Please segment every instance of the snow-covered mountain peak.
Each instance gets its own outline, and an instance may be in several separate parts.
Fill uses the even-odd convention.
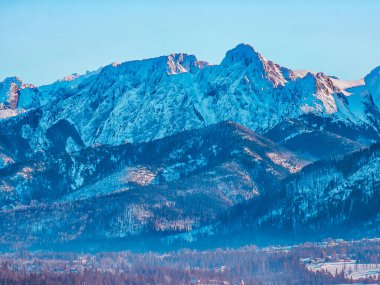
[[[343,89],[348,85],[340,82],[340,80],[332,78],[321,72],[317,73],[307,72],[306,74],[302,74],[302,77],[296,77],[300,74],[294,74],[294,84],[290,84],[289,89],[296,88],[292,92],[296,90],[302,94],[302,100],[298,103],[303,113],[311,113],[319,115],[322,114],[327,114],[336,116],[345,121],[347,118],[353,116],[347,109],[347,101],[344,95],[348,95],[350,94]],[[343,107],[345,115],[337,110],[342,111]]]
[[[14,76],[15,77],[7,77],[4,81],[0,83],[0,118],[12,117],[24,111],[32,106],[31,101],[32,94],[36,93],[36,88],[33,84],[29,84],[24,82],[18,77]]]
[[[8,104],[12,105],[12,101],[14,101],[18,95],[19,90],[22,88],[22,89],[26,88],[29,84],[23,83],[21,79],[15,76],[12,77],[9,77],[5,78],[3,82],[0,82],[0,104],[2,104],[4,110],[4,104]]]
[[[247,66],[253,63],[259,63],[263,61],[264,59],[251,45],[242,43],[227,52],[225,58],[222,60],[221,65],[229,65],[239,63],[243,63]]]
[[[1,108],[2,110],[7,109],[14,109],[17,107],[17,103],[19,90],[22,84],[22,82],[19,78],[15,77],[9,77],[4,79],[4,81],[0,83],[0,100]]]
[[[72,81],[79,77],[81,75],[77,73],[73,73],[71,74],[66,76],[59,80],[61,82],[65,82]]]
[[[96,71],[79,76],[74,74],[63,81],[58,81],[50,85],[40,86],[33,92],[23,92],[30,89],[21,90],[16,110],[20,112],[38,107],[42,108],[42,116],[39,120],[39,125],[35,132],[30,132],[28,139],[33,144],[32,148],[43,145],[47,140],[45,136],[48,130],[58,128],[62,122],[69,124],[72,132],[78,134],[80,145],[90,146],[97,143],[116,145],[126,142],[135,142],[148,141],[174,134],[182,130],[188,130],[226,120],[232,120],[260,133],[264,133],[283,120],[308,115],[331,119],[344,123],[372,127],[376,127],[378,115],[376,109],[371,104],[370,92],[366,91],[367,96],[358,89],[345,91],[349,87],[354,87],[356,83],[346,83],[322,73],[297,72],[267,60],[253,49],[251,45],[241,44],[228,52],[221,64],[211,66],[199,60],[193,55],[178,53],[149,59],[130,61],[119,64],[110,64]]]
[[[302,78],[304,77],[309,73],[313,74],[313,72],[309,70],[292,70],[292,72],[296,78]]]
[[[303,77],[299,79],[307,84],[310,84],[314,89],[315,87],[315,93],[318,93],[326,95],[330,95],[334,93],[341,92],[341,89],[337,86],[335,84],[331,77],[328,76],[321,72],[315,73],[308,72],[304,77]]]
[[[19,77],[15,76],[10,76],[12,77],[8,77],[3,80],[0,84],[4,85],[7,84],[16,83],[20,85],[22,84],[22,80]]]
[[[29,89],[27,88],[31,89],[35,89],[37,88],[34,84],[28,83],[23,82],[20,88],[20,90],[25,89]]]
[[[318,91],[322,91],[324,94],[329,95],[340,91],[338,87],[334,85],[334,84],[331,78],[323,73],[321,72],[320,72],[315,75],[315,76],[317,84],[317,89]]]
[[[208,66],[208,63],[203,61],[198,61],[195,55],[191,55],[183,53],[175,53],[168,56],[167,66],[167,72],[169,75],[183,73],[187,72],[194,73],[198,72],[198,71],[206,66]]]
[[[245,72],[248,79],[251,79],[257,82],[260,80],[269,81],[275,87],[279,86],[279,85],[283,86],[287,81],[284,76],[281,70],[281,66],[276,64],[271,61],[268,61],[249,44],[239,44],[233,49],[228,51],[225,57],[222,61],[220,66],[222,67],[247,70]]]
[[[380,77],[380,66],[378,66],[372,70],[366,77],[368,77],[375,76]]]
[[[209,65],[207,62],[197,60],[196,56],[183,53],[175,53],[169,55],[146,59],[129,61],[119,64],[111,64],[102,68],[100,73],[108,78],[122,77],[126,76],[135,78],[140,81],[141,79],[148,78],[153,81],[158,78],[160,78],[164,75],[174,75],[184,73],[190,73],[194,74],[205,67]]]
[[[370,93],[372,94],[374,101],[380,111],[380,66],[378,66],[378,67],[372,70],[364,79],[366,85]]]
[[[3,80],[3,82],[0,82],[0,96],[2,96],[4,92],[7,93],[12,86],[16,86],[20,89],[32,88],[36,88],[37,87],[33,84],[24,82],[23,80],[16,76],[11,76],[13,77],[8,77]]]

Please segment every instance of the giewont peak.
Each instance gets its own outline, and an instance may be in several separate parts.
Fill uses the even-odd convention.
[[[276,87],[280,85],[283,86],[287,81],[284,76],[281,70],[281,66],[277,65],[270,61],[266,61],[262,55],[256,51],[251,45],[247,44],[239,44],[233,49],[228,51],[226,55],[221,64],[221,66],[233,66],[237,64],[241,65],[244,69],[248,78],[264,79],[268,82],[273,86]],[[291,71],[289,69],[288,73]]]
[[[242,43],[242,44],[237,45],[234,49],[229,50],[226,54],[226,55],[221,64],[222,65],[238,63],[242,62],[247,66],[255,62],[265,62],[265,59],[257,52],[254,49],[251,45]]]

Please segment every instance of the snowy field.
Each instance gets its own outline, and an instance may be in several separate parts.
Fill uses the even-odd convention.
[[[326,263],[320,262],[321,263],[316,262],[312,262],[306,265],[307,269],[314,272],[318,271],[325,270],[334,275],[339,274],[343,271],[346,278],[354,280],[358,280],[364,278],[372,277],[377,278],[380,273],[380,264],[357,264],[355,260],[346,260],[348,261],[328,262],[324,262]]]

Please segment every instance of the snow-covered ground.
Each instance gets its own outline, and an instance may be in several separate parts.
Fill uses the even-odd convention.
[[[306,265],[307,269],[314,272],[318,271],[325,270],[334,275],[339,274],[343,271],[346,278],[354,280],[358,280],[364,278],[372,277],[377,278],[380,274],[380,264],[360,264],[353,260],[342,260],[344,261],[330,262],[312,262]]]

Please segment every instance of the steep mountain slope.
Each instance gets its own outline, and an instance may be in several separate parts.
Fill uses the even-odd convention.
[[[69,155],[53,156],[44,161],[29,161],[8,166],[0,171],[2,182],[0,194],[0,222],[5,243],[11,243],[15,240],[27,239],[55,243],[57,235],[60,242],[72,240],[118,238],[149,234],[182,232],[215,222],[222,213],[236,204],[256,197],[279,187],[281,179],[300,170],[306,163],[285,149],[241,126],[231,122],[224,122],[202,129],[184,132],[148,143],[126,144],[117,147],[105,146],[91,147]]]
[[[380,109],[380,66],[370,72],[364,79],[365,80],[365,84],[369,92],[371,93],[375,103],[376,104],[378,109]]]
[[[95,247],[102,243],[112,249],[111,240],[118,239],[121,247],[150,249],[170,245],[200,246],[239,245],[247,243],[285,243],[330,237],[378,236],[378,223],[380,195],[380,149],[379,144],[335,159],[322,160],[306,166],[294,154],[234,123],[222,123],[202,129],[186,132],[148,143],[128,144],[118,147],[100,146],[82,151],[69,156],[59,157],[57,162],[45,162],[37,166],[30,164],[6,167],[1,174],[7,184],[2,193],[2,208],[0,215],[2,246],[11,246],[16,240],[28,246],[44,247],[70,243],[74,246],[83,246],[82,242],[91,242]],[[43,186],[36,192],[36,184]]]
[[[223,222],[214,226],[212,231],[219,241],[229,237],[241,244],[245,242],[276,243],[284,243],[323,239],[329,237],[350,238],[367,236],[376,236],[380,235],[379,221],[380,211],[378,206],[380,202],[380,179],[378,175],[380,171],[380,145],[376,144],[369,148],[358,151],[337,159],[323,160],[310,164],[297,173],[285,179],[280,190],[262,195],[260,199],[247,201],[238,205],[229,211],[222,220]],[[235,237],[238,231],[240,239]],[[195,233],[193,239],[198,238]]]
[[[268,131],[285,120],[294,119],[310,115],[328,121],[329,131],[333,133],[342,126],[356,132],[355,138],[349,138],[367,145],[379,139],[379,112],[371,93],[363,82],[350,85],[320,73],[314,74],[308,73],[304,76],[266,60],[250,46],[242,44],[228,52],[220,65],[211,66],[204,62],[198,61],[193,55],[177,54],[151,59],[109,65],[95,72],[80,76],[75,75],[49,86],[39,87],[41,109],[31,110],[33,121],[39,121],[35,128],[25,123],[22,127],[22,135],[34,152],[43,152],[51,148],[51,138],[48,134],[64,125],[66,130],[64,136],[78,137],[65,146],[66,142],[61,142],[68,152],[76,151],[81,148],[97,144],[119,145],[125,142],[135,142],[148,141],[176,133],[180,131],[192,129],[226,120],[235,121],[261,134]],[[0,123],[10,125],[17,124],[18,119],[11,118]]]
[[[287,200],[292,202],[293,209],[287,205],[288,218],[292,225],[306,225],[306,227],[319,228],[335,228],[336,231],[340,226],[350,232],[358,233],[363,230],[374,230],[378,227],[373,225],[378,223],[379,212],[378,205],[380,201],[380,179],[377,174],[380,173],[380,145],[376,144],[367,149],[350,154],[341,159],[335,160],[321,161],[304,168],[301,173],[286,181],[285,188],[287,195]],[[283,211],[280,207],[279,211]],[[355,225],[354,229],[351,225]]]
[[[365,133],[365,129],[350,128],[341,123],[331,123],[331,120],[325,118],[323,119],[310,115],[305,115],[295,119],[284,120],[266,133],[264,135],[275,142],[289,149],[303,157],[315,161],[321,159],[325,159],[333,157],[341,156],[365,147],[366,143],[361,140],[361,133]],[[375,138],[377,133],[371,133],[369,130],[366,136]]]
[[[49,85],[37,87],[25,84],[19,78],[7,78],[0,86],[0,156],[0,242],[7,247],[18,241],[37,246],[70,242],[124,240],[135,238],[143,245],[149,236],[158,244],[157,236],[164,242],[202,240],[202,236],[237,237],[237,233],[262,234],[277,240],[296,234],[300,237],[324,235],[344,230],[353,233],[347,226],[351,222],[361,223],[363,234],[377,231],[378,180],[375,174],[380,173],[377,146],[367,147],[380,140],[379,83],[379,69],[375,69],[362,80],[347,82],[324,74],[291,70],[267,60],[249,45],[241,44],[228,52],[220,65],[210,65],[188,54],[174,54],[151,59],[112,64],[84,75],[73,74]]]

